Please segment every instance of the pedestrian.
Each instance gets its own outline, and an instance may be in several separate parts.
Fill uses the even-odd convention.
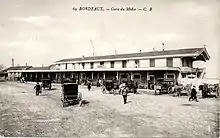
[[[97,83],[97,87],[100,87],[100,83],[98,78]]]
[[[99,79],[99,88],[102,84],[102,81],[103,80]]]
[[[90,92],[91,87],[92,83],[91,85],[92,82],[89,80],[88,79],[87,86],[87,87]]]
[[[134,86],[134,94],[137,94],[138,84],[138,82],[136,82]]]
[[[197,93],[195,87],[194,85],[191,91],[191,96],[189,97],[189,101],[191,101],[191,99],[194,100],[196,100],[196,102],[199,102],[196,95],[197,95]]]
[[[42,92],[39,91],[41,90],[41,87],[38,81],[34,88],[36,91],[36,96],[40,95],[38,94]]]
[[[127,97],[128,89],[126,88],[128,88],[125,82],[120,86],[120,88],[122,93],[124,104],[128,103],[127,102]]]

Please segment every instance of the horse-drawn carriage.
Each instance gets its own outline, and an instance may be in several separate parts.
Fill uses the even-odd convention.
[[[41,79],[42,84],[42,88],[45,88],[43,89],[48,88],[50,91],[52,86],[51,84],[53,82],[49,79]]]
[[[61,100],[64,108],[66,105],[67,104],[74,103],[74,102],[79,104],[81,102],[82,98],[82,94],[79,92],[78,91],[78,84],[74,83],[63,83],[62,86]]]
[[[158,84],[154,85],[155,95],[158,93],[159,94],[169,93],[169,88],[173,87],[174,85],[174,79],[169,79],[159,78],[158,80],[157,78],[157,83]]]
[[[204,98],[211,97],[217,97],[215,98],[219,97],[219,84],[209,84],[205,83],[201,85],[199,85],[199,89],[202,93],[202,97]]]
[[[115,94],[115,90],[116,92],[119,88],[119,85],[117,81],[109,80],[104,80],[101,87],[101,90],[103,93],[107,93],[108,90],[108,93],[113,94]]]

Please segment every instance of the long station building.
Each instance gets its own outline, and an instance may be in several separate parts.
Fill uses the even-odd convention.
[[[108,80],[109,79],[117,79],[120,83],[124,80],[129,79],[133,81],[138,83],[140,88],[149,88],[149,84],[156,84],[159,80],[164,79],[173,79],[175,83],[180,75],[184,78],[189,74],[195,74],[199,77],[202,77],[204,74],[204,68],[193,68],[193,61],[201,61],[206,62],[210,57],[205,47],[200,48],[193,48],[181,49],[167,50],[144,52],[123,54],[119,54],[102,56],[95,56],[74,58],[64,59],[59,60],[49,66],[45,67],[19,66],[8,67],[5,71],[7,71],[9,80],[15,80],[21,77],[25,77],[26,81],[39,81],[43,78],[50,78],[55,82],[60,83],[63,78],[77,79],[79,83],[82,83],[88,79],[92,80],[94,84],[100,79]]]

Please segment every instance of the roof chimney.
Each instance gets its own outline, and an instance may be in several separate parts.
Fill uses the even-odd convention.
[[[84,59],[84,55],[82,55],[81,59]]]
[[[115,55],[117,55],[117,50],[115,50]]]
[[[153,48],[153,55],[155,55],[155,48]]]
[[[24,65],[28,66],[27,63]]]
[[[12,58],[12,62],[11,66],[14,67],[14,58]]]
[[[164,43],[162,43],[162,51],[164,51]]]
[[[140,52],[141,54],[142,50],[140,50]]]

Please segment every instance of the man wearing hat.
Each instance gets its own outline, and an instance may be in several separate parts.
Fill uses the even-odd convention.
[[[195,102],[198,102],[197,98],[196,94],[197,96],[197,93],[194,85],[191,91],[191,97],[189,99],[190,102],[192,100],[190,99],[195,100],[197,101]]]

